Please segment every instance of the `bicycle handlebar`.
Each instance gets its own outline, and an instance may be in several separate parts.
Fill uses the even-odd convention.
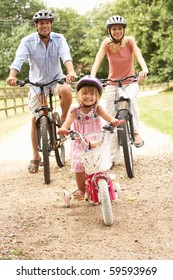
[[[116,129],[111,125],[113,124],[107,124],[109,125],[105,125],[103,126],[103,130],[98,132],[94,132],[83,135],[78,132],[74,130],[67,130],[65,134],[70,136],[71,140],[75,140],[75,135],[77,135],[85,145],[90,147],[90,143],[87,143],[84,138],[84,136],[90,135],[93,134],[103,133],[105,131],[109,131],[110,133],[114,133],[114,129]],[[125,120],[120,120],[119,123],[119,125],[121,125],[125,123]]]
[[[105,79],[101,79],[101,82],[105,82],[109,81],[113,82],[117,82],[117,83],[125,81],[125,80],[133,78],[135,80],[137,80],[138,76],[138,74],[133,74],[135,75],[132,75],[125,77],[117,79],[113,79],[109,78]]]
[[[34,86],[42,88],[51,84],[55,82],[59,83],[60,84],[64,84],[65,80],[65,78],[61,79],[56,79],[44,84],[45,83],[41,83],[37,82],[35,83],[30,81],[29,78],[25,78],[25,80],[21,81],[22,80],[17,80],[16,84],[20,86],[21,87],[25,86],[26,84],[30,84]]]
[[[133,75],[127,76],[122,78],[116,79],[106,78],[108,79],[101,79],[101,81],[103,84],[103,86],[106,86],[107,84],[108,83],[104,84],[106,82],[110,82],[108,81],[118,83],[119,86],[121,87],[123,81],[130,79],[134,79],[132,81],[134,82],[138,80],[139,74],[135,74]],[[147,73],[147,76],[151,75],[149,74],[151,73]]]

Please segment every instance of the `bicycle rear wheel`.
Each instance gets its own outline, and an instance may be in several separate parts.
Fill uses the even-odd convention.
[[[49,160],[50,146],[50,140],[49,125],[48,120],[46,116],[42,116],[40,121],[41,123],[41,131],[42,139],[41,137],[42,143],[42,152],[43,156],[44,176],[45,183],[48,184],[50,183],[50,164]]]
[[[105,225],[112,225],[113,223],[113,219],[112,206],[109,194],[108,185],[107,181],[104,179],[100,179],[99,181],[98,179],[99,194],[101,206],[102,213],[103,217],[103,222],[104,220]]]
[[[130,136],[131,134],[131,127],[132,127],[130,122],[131,122],[130,118],[127,115],[127,111],[125,110],[121,110],[118,114],[118,119],[121,120],[125,120],[125,123],[119,126],[119,127],[123,129],[124,130],[118,130],[119,142],[123,149],[124,158],[127,174],[129,178],[133,178],[134,176],[134,167],[133,163],[132,144],[133,138],[132,140]]]
[[[65,163],[65,146],[63,140],[63,136],[57,134],[58,130],[61,126],[61,121],[58,112],[54,112],[53,115],[53,122],[54,140],[54,148],[56,161],[59,167],[63,167]]]

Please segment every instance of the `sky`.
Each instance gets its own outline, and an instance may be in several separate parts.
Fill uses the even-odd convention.
[[[67,8],[67,7],[75,9],[79,14],[84,14],[88,11],[92,9],[99,4],[102,4],[108,1],[104,0],[44,0],[44,3],[49,7],[56,7],[61,9],[63,8]]]

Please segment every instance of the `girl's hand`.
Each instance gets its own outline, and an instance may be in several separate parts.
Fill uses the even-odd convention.
[[[69,130],[68,130],[64,127],[60,127],[62,128],[59,128],[57,133],[60,135],[68,135],[69,134]]]
[[[119,125],[119,120],[114,118],[115,119],[113,119],[109,122],[111,123],[113,127],[115,127]]]

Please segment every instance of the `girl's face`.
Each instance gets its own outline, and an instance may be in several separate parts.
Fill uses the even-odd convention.
[[[112,25],[110,29],[110,32],[113,38],[117,40],[121,40],[124,35],[124,27],[121,25]]]
[[[89,87],[84,87],[82,88],[81,89],[80,96],[81,100],[80,100],[82,104],[87,105],[85,106],[90,106],[96,103],[97,99],[96,92],[97,90],[95,88]]]

